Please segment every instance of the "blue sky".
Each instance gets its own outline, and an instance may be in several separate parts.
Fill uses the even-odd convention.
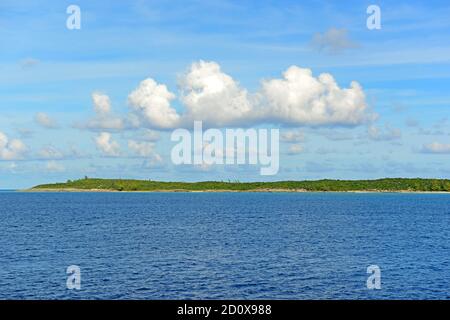
[[[29,187],[35,184],[84,177],[113,177],[164,180],[265,180],[343,178],[350,179],[388,177],[435,177],[450,178],[450,132],[449,128],[450,86],[450,7],[447,1],[174,1],[60,1],[17,1],[1,0],[0,9],[0,189]],[[258,168],[213,166],[207,169],[172,165],[170,158],[172,128],[161,128],[156,121],[147,119],[144,112],[154,107],[139,99],[135,107],[143,114],[134,113],[128,97],[146,79],[151,79],[174,95],[169,107],[181,116],[189,107],[183,97],[184,90],[191,90],[187,75],[209,68],[231,84],[226,96],[257,95],[272,79],[281,79],[290,66],[312,70],[311,82],[323,73],[330,73],[341,90],[349,89],[353,80],[360,84],[364,98],[364,114],[377,116],[348,125],[354,109],[347,111],[343,120],[304,118],[288,119],[271,112],[264,123],[246,123],[248,117],[233,116],[226,126],[240,125],[279,128],[282,136],[279,174],[261,178]],[[367,7],[372,4],[381,7],[381,30],[370,30],[366,27]],[[81,30],[66,29],[67,8],[72,3],[81,8]],[[216,121],[229,112],[221,101],[213,101],[206,112],[213,126],[225,127]],[[107,115],[94,111],[93,93],[108,99]],[[129,121],[130,115],[138,116],[139,124],[103,126],[98,121]],[[106,132],[118,153],[99,145],[98,136]],[[137,141],[142,153],[130,147],[129,141]],[[269,91],[275,94],[282,109],[282,93]],[[346,105],[336,97],[329,105]],[[309,108],[299,102],[292,107]]]

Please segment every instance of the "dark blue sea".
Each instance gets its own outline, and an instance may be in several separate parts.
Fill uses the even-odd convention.
[[[0,299],[450,299],[450,194],[361,194],[333,193],[38,193],[0,192]],[[81,273],[81,290],[68,290],[66,268],[71,265],[79,266]],[[378,265],[381,271],[381,289],[367,289],[368,265]]]

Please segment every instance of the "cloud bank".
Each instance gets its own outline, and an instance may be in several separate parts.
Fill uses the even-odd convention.
[[[188,70],[178,78],[179,94],[172,93],[166,85],[158,83],[152,78],[145,79],[127,98],[132,111],[140,121],[140,125],[155,129],[173,129],[181,126],[190,127],[194,120],[202,120],[207,127],[244,126],[267,124],[294,126],[356,126],[374,120],[376,115],[370,111],[363,89],[359,83],[352,81],[349,88],[340,88],[331,74],[324,73],[315,78],[310,69],[291,66],[283,73],[281,78],[261,80],[261,87],[257,92],[251,93],[230,76],[222,71],[220,65],[215,62],[198,61],[192,64]],[[177,97],[183,108],[178,112],[173,103]]]

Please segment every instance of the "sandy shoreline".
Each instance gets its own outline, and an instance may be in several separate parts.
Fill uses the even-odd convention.
[[[184,189],[162,190],[149,190],[127,191],[122,191],[107,189],[93,189],[57,188],[55,189],[49,188],[41,189],[34,189],[16,190],[19,192],[72,192],[77,193],[77,192],[100,193],[171,193],[175,192],[182,193],[230,193],[247,192],[252,193],[256,192],[265,193],[403,193],[426,194],[450,194],[448,191],[421,191],[399,190],[361,190],[339,191],[311,191],[303,189],[266,189],[266,188],[246,190],[228,190],[224,189],[208,190],[188,190]]]

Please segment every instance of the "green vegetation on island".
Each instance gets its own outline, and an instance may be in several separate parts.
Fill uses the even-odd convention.
[[[174,191],[315,191],[348,192],[366,191],[381,192],[450,192],[450,180],[446,179],[423,179],[389,178],[373,180],[335,180],[293,181],[261,182],[241,182],[237,181],[231,182],[217,181],[191,182],[167,182],[147,180],[105,179],[87,178],[73,181],[69,180],[65,183],[59,183],[39,185],[32,188],[31,191],[59,190],[64,191]]]

